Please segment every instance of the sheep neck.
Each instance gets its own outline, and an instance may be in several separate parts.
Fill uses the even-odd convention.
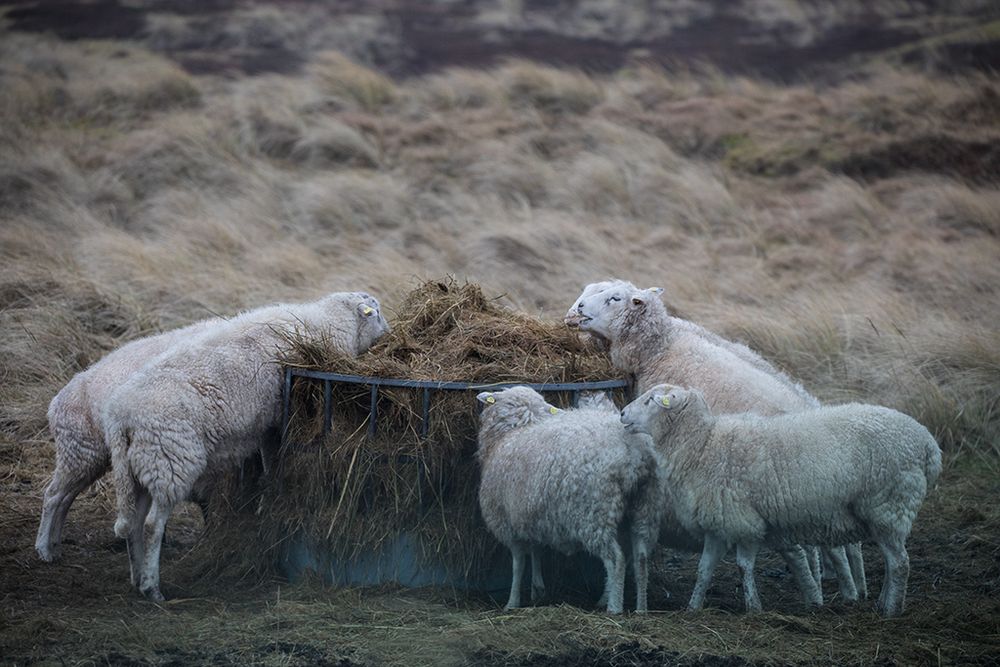
[[[655,443],[657,449],[667,462],[667,477],[672,477],[674,473],[684,470],[704,459],[703,453],[708,444],[711,431],[716,418],[695,406],[690,406],[679,411],[665,433],[660,436]]]
[[[610,348],[610,355],[613,366],[620,371],[632,374],[638,378],[643,376],[645,370],[655,364],[656,359],[668,350],[673,338],[673,328],[665,308],[659,301],[648,302],[645,308],[634,312],[626,312],[621,319],[616,336],[613,337]]]

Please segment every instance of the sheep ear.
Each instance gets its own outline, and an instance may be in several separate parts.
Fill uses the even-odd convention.
[[[645,300],[642,296],[635,295],[631,297],[631,302],[633,306],[641,306],[645,304]]]
[[[479,402],[486,404],[492,404],[496,402],[496,400],[492,392],[481,392],[476,397]]]
[[[646,291],[654,295],[660,295],[664,292],[664,288],[660,287],[651,287],[646,289]]]

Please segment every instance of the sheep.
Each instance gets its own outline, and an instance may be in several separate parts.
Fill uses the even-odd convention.
[[[613,366],[634,377],[634,392],[638,394],[661,382],[694,387],[704,392],[713,410],[718,413],[736,413],[748,411],[764,415],[820,408],[820,402],[803,388],[746,346],[725,339],[691,322],[669,316],[660,298],[661,288],[640,289],[625,280],[609,280],[587,286],[568,312],[564,322],[605,341],[608,346]],[[834,564],[842,597],[849,601],[868,596],[860,545],[824,549]],[[819,551],[811,549],[812,573],[818,588],[820,584]],[[676,536],[676,532],[667,530],[660,533],[666,538]],[[806,596],[815,600],[815,593],[809,592]]]
[[[636,610],[647,611],[648,554],[657,537],[660,484],[650,483],[658,468],[648,438],[626,435],[616,412],[603,409],[560,410],[546,403],[538,393],[524,386],[478,394],[477,398],[483,405],[477,455],[481,465],[480,508],[487,527],[511,552],[513,565],[508,609],[519,607],[525,553],[530,552],[532,565],[532,602],[543,589],[537,549],[546,545],[569,555],[582,549],[602,559],[606,571],[605,598],[608,613],[622,613],[626,558],[617,536],[627,520],[630,527],[637,592]]]
[[[621,420],[628,432],[648,434],[665,462],[663,473],[671,503],[684,527],[704,534],[705,542],[689,609],[700,609],[718,559],[734,544],[742,573],[746,609],[761,610],[754,577],[755,553],[764,543],[779,548],[794,542],[834,545],[870,537],[882,550],[887,571],[876,609],[885,616],[897,616],[903,611],[909,567],[905,543],[927,491],[933,487],[941,471],[941,450],[930,432],[911,417],[884,407],[855,403],[769,417],[750,413],[714,416],[702,392],[661,384],[645,392],[622,411]]]
[[[133,341],[117,349],[75,376],[49,403],[48,422],[55,444],[55,469],[51,480],[44,492],[42,510],[35,546],[40,559],[50,563],[58,557],[62,530],[70,507],[77,495],[106,473],[111,464],[110,450],[104,439],[100,409],[110,392],[147,362],[179,341],[196,335],[221,322],[217,317],[189,326]]]
[[[769,403],[753,408],[760,414],[773,414],[819,407],[819,401],[804,389],[747,347],[727,340],[691,322],[670,316],[659,297],[663,288],[639,289],[627,281],[614,280],[588,285],[567,314],[565,322],[607,342],[612,362],[617,369],[634,376],[636,392],[642,392],[664,380],[699,387],[705,392],[714,409],[720,412],[741,412],[747,409],[744,388],[755,387],[770,397]]]
[[[600,391],[580,392],[576,408],[579,409],[587,409],[600,410],[618,413],[619,409],[607,393]]]
[[[104,434],[111,450],[118,505],[115,533],[127,540],[133,584],[149,599],[164,600],[159,584],[159,554],[164,527],[176,503],[185,498],[199,480],[229,467],[251,452],[260,434],[279,426],[282,382],[281,368],[274,360],[293,329],[324,338],[346,355],[360,355],[389,329],[376,299],[364,293],[333,293],[317,301],[303,304],[282,304],[240,314],[223,324],[166,351],[119,386],[106,401],[103,411]]]

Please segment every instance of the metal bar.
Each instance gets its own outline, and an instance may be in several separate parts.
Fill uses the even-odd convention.
[[[579,400],[580,394],[579,390],[573,390],[571,393],[571,408],[577,408],[579,404]]]
[[[281,444],[285,443],[290,415],[291,381],[292,383],[293,369],[286,366],[284,376],[282,407],[282,415],[280,439]]]
[[[329,380],[323,380],[324,406],[323,435],[329,434],[331,428],[332,422],[332,382]]]
[[[377,411],[378,384],[372,384],[370,391],[370,408],[369,417],[368,436],[373,437],[376,431]]]
[[[429,387],[424,387],[422,394],[422,416],[420,437],[425,438],[428,432],[429,424],[430,389]]]
[[[293,376],[377,386],[385,386],[419,388],[429,388],[437,390],[476,390],[501,389],[516,386],[525,386],[542,392],[561,391],[614,389],[627,387],[627,380],[609,380],[585,382],[559,383],[537,383],[515,382],[480,383],[431,381],[390,378],[381,378],[343,374],[288,367]]]

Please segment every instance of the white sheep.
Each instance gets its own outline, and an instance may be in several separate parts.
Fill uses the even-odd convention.
[[[601,559],[607,572],[605,591],[608,613],[622,613],[626,557],[619,542],[619,530],[629,523],[637,588],[637,611],[647,611],[648,554],[657,537],[660,485],[653,480],[657,465],[647,437],[626,435],[616,412],[603,409],[558,410],[530,388],[515,387],[501,391],[479,393],[477,399],[486,405],[482,412],[477,455],[481,464],[480,507],[487,527],[512,553],[513,576],[507,608],[519,607],[525,554],[530,552],[532,564],[532,600],[544,589],[536,550],[545,545],[568,555],[583,550]]]
[[[689,321],[670,316],[660,298],[661,288],[640,289],[627,281],[611,280],[588,285],[567,313],[566,323],[606,341],[614,367],[633,377],[636,395],[662,382],[698,388],[716,413],[752,412],[767,415],[819,408],[820,402],[802,387],[746,346],[725,339]],[[868,594],[860,545],[849,545],[846,551],[843,547],[825,549],[835,568],[842,597],[851,601]],[[811,572],[818,586],[820,573],[818,551],[813,548]],[[664,541],[675,535],[675,531],[663,530]],[[807,592],[807,598],[815,600],[815,592]]]
[[[261,434],[279,425],[283,372],[276,361],[291,331],[322,338],[345,354],[359,355],[389,329],[376,300],[365,293],[335,293],[307,304],[281,304],[245,313],[171,348],[150,362],[115,390],[104,406],[105,437],[111,449],[118,504],[115,532],[128,541],[133,582],[147,598],[163,600],[159,587],[159,554],[164,527],[175,504],[185,498],[199,479],[225,469],[246,457],[256,446]]]
[[[609,395],[602,391],[588,391],[580,393],[576,407],[578,409],[586,409],[601,410],[618,414],[619,409]]]
[[[670,316],[659,297],[663,288],[640,289],[627,281],[612,280],[588,285],[567,314],[565,322],[607,342],[614,367],[634,377],[636,391],[641,392],[658,383],[668,381],[701,389],[717,412],[741,412],[746,410],[745,388],[752,387],[768,393],[767,405],[754,407],[759,414],[774,414],[820,407],[818,400],[764,359],[744,345],[730,341],[689,321]]]
[[[700,609],[718,559],[735,544],[747,610],[760,610],[754,575],[756,551],[765,544],[779,548],[794,542],[834,545],[870,538],[882,549],[887,572],[876,608],[885,616],[898,616],[903,610],[909,566],[905,543],[927,490],[934,485],[941,471],[941,452],[931,433],[909,416],[881,406],[850,404],[769,417],[746,413],[715,416],[701,392],[663,384],[652,388],[623,409],[621,419],[628,432],[648,434],[665,462],[663,472],[671,503],[685,528],[705,534],[704,547],[689,608]]]
[[[48,421],[55,445],[55,469],[51,480],[44,492],[41,517],[35,545],[39,557],[44,561],[53,561],[58,555],[62,530],[70,507],[77,495],[106,473],[111,464],[111,455],[103,433],[101,408],[112,391],[146,363],[179,341],[195,336],[222,320],[212,318],[189,326],[133,341],[117,349],[74,376],[49,404]]]

